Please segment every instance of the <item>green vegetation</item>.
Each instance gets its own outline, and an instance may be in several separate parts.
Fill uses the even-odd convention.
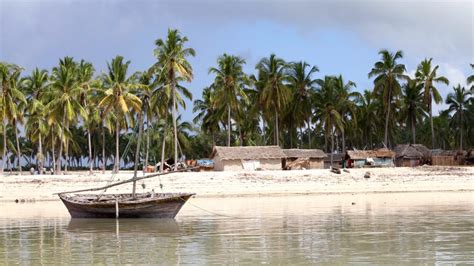
[[[186,109],[185,100],[192,100],[192,95],[185,85],[193,80],[193,69],[188,60],[196,51],[186,46],[189,40],[176,30],[169,30],[166,38],[156,40],[155,63],[143,72],[129,73],[130,62],[118,55],[110,61],[104,74],[99,75],[91,63],[67,57],[60,59],[58,65],[50,71],[36,68],[29,75],[21,74],[25,69],[10,63],[0,62],[0,111],[2,115],[0,146],[2,158],[1,170],[15,168],[45,166],[54,169],[58,174],[71,168],[88,168],[91,173],[93,168],[112,169],[138,167],[132,163],[136,158],[144,167],[173,157],[176,162],[180,153],[189,158],[208,157],[213,145],[277,145],[287,148],[321,148],[328,152],[394,146],[398,143],[421,143],[431,148],[454,149],[474,148],[474,99],[473,95],[474,75],[470,75],[466,81],[469,88],[456,84],[445,100],[447,109],[433,115],[433,105],[444,102],[437,88],[440,83],[449,84],[447,78],[437,74],[438,67],[431,58],[421,61],[413,78],[407,74],[402,51],[391,52],[386,50],[379,51],[380,58],[368,72],[368,77],[373,79],[373,88],[357,91],[355,83],[339,75],[319,75],[319,68],[304,61],[287,62],[273,54],[260,60],[255,67],[255,73],[244,73],[245,59],[234,55],[224,54],[218,57],[216,64],[208,69],[214,81],[202,90],[201,98],[194,101],[194,124],[182,120],[177,106]]]

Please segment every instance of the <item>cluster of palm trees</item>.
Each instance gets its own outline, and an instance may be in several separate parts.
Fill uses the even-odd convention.
[[[166,38],[156,40],[154,54],[157,61],[144,72],[129,73],[130,62],[118,55],[107,63],[107,72],[97,75],[92,64],[84,60],[76,61],[70,57],[61,58],[58,65],[51,70],[34,69],[30,75],[22,76],[22,68],[13,64],[0,63],[0,85],[1,90],[0,109],[2,120],[0,127],[2,164],[1,171],[7,166],[11,169],[14,163],[21,173],[22,160],[42,171],[46,165],[59,174],[71,167],[85,167],[82,162],[87,160],[89,171],[100,166],[104,172],[109,160],[113,162],[113,172],[118,172],[121,165],[132,165],[136,170],[141,163],[145,167],[151,162],[160,162],[162,171],[165,159],[172,158],[177,162],[179,152],[195,158],[208,156],[213,145],[277,145],[288,148],[323,148],[326,152],[335,151],[344,152],[348,148],[368,149],[378,147],[392,147],[398,143],[422,143],[432,148],[461,149],[474,146],[474,107],[473,86],[467,89],[457,84],[445,100],[449,108],[433,116],[433,105],[443,101],[437,88],[439,84],[449,84],[448,79],[437,74],[438,67],[431,59],[424,59],[418,66],[414,77],[410,77],[402,63],[403,52],[379,51],[380,57],[367,76],[374,79],[373,88],[362,92],[355,91],[356,84],[340,75],[316,77],[319,68],[304,61],[287,62],[273,54],[258,61],[253,74],[244,73],[245,59],[227,54],[218,57],[216,66],[208,69],[214,80],[202,92],[202,98],[194,101],[195,123],[182,122],[177,107],[186,108],[185,99],[192,100],[192,95],[184,85],[193,79],[193,71],[188,59],[196,54],[194,50],[186,46],[188,40],[177,31],[170,29]],[[474,83],[474,74],[467,79],[468,86]]]
[[[200,123],[201,131],[212,136],[212,144],[241,145],[278,145],[289,148],[305,148],[324,147],[324,150],[344,152],[347,147],[362,149],[378,147],[392,147],[398,143],[422,143],[432,148],[464,148],[463,143],[466,134],[470,135],[468,145],[473,145],[474,129],[467,125],[474,124],[474,106],[473,89],[467,89],[458,85],[454,89],[447,97],[446,102],[449,106],[447,110],[441,111],[439,116],[433,118],[433,104],[439,104],[443,100],[437,88],[439,84],[449,85],[448,79],[437,74],[439,66],[433,64],[433,59],[425,59],[418,65],[414,78],[408,75],[405,65],[401,63],[404,54],[400,51],[392,52],[384,50],[379,52],[380,58],[369,72],[367,77],[375,79],[373,89],[360,92],[355,91],[356,83],[346,80],[340,75],[315,78],[319,69],[304,61],[294,62],[287,62],[273,54],[260,60],[255,68],[256,74],[247,74],[242,71],[246,61],[238,56],[224,54],[218,58],[216,67],[210,68],[209,73],[215,76],[214,81],[203,90],[202,99],[194,101],[195,123]],[[222,131],[227,131],[226,141],[219,137]],[[467,79],[468,84],[473,83],[473,75]],[[418,127],[423,133],[417,136]],[[429,123],[429,132],[425,129]],[[449,134],[444,134],[449,130],[453,131]]]
[[[140,147],[145,119],[147,127],[146,137],[147,143],[145,166],[148,162],[148,150],[151,132],[160,132],[163,140],[163,151],[171,133],[173,137],[175,162],[178,156],[177,129],[190,126],[185,123],[177,124],[180,119],[176,116],[177,104],[184,105],[183,97],[191,98],[189,91],[183,86],[183,82],[189,82],[193,78],[191,66],[187,60],[188,56],[194,56],[194,50],[186,47],[187,38],[180,35],[179,31],[170,29],[166,39],[157,39],[155,52],[156,62],[147,71],[130,74],[128,70],[131,62],[126,60],[121,56],[117,56],[107,63],[107,73],[96,76],[93,65],[83,60],[77,61],[70,57],[60,59],[59,64],[50,71],[35,69],[29,76],[21,77],[22,68],[13,64],[0,63],[0,72],[1,92],[0,109],[2,116],[1,134],[3,135],[1,172],[15,158],[17,168],[21,174],[22,149],[31,155],[25,157],[29,165],[33,165],[32,158],[36,159],[37,170],[43,171],[46,157],[55,173],[60,174],[68,169],[69,164],[74,163],[73,157],[78,164],[82,164],[83,158],[87,158],[91,174],[94,162],[100,160],[103,172],[109,158],[114,158],[113,171],[118,173],[122,160],[127,163],[127,151],[132,146],[136,147],[135,156],[137,161],[141,150]],[[115,132],[115,145],[109,140]],[[25,136],[21,142],[20,129],[24,131]],[[115,156],[110,150],[115,146]],[[84,146],[88,146],[86,155]],[[140,135],[137,139],[135,130]]]

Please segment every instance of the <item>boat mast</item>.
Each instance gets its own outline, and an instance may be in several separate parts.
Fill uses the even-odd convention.
[[[143,117],[141,109],[138,114],[139,122],[139,130],[137,144],[135,156],[134,168],[133,185],[132,194],[132,198],[135,198],[136,188],[137,177],[138,165],[140,149],[141,139],[143,127]]]

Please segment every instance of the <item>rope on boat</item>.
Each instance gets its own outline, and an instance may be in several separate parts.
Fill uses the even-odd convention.
[[[238,219],[247,219],[249,218],[235,216],[219,213],[205,209],[190,202],[185,200],[181,197],[178,198],[190,205],[196,208],[213,215],[218,216],[229,218]]]

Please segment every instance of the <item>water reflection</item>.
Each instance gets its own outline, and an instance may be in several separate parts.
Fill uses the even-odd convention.
[[[353,263],[364,264],[440,263],[444,262],[465,263],[474,261],[474,201],[471,194],[463,194],[469,197],[453,198],[441,202],[435,197],[410,205],[394,200],[383,202],[372,199],[358,200],[355,206],[337,197],[332,203],[324,202],[318,197],[307,196],[298,198],[292,197],[240,199],[219,199],[219,204],[205,205],[209,200],[194,201],[200,205],[229,215],[219,217],[188,207],[177,220],[143,219],[118,220],[110,219],[69,219],[66,215],[58,217],[42,217],[0,218],[0,264],[16,264],[20,261],[26,264],[172,264],[252,264],[259,262],[274,264],[314,264],[318,263],[341,264]]]

